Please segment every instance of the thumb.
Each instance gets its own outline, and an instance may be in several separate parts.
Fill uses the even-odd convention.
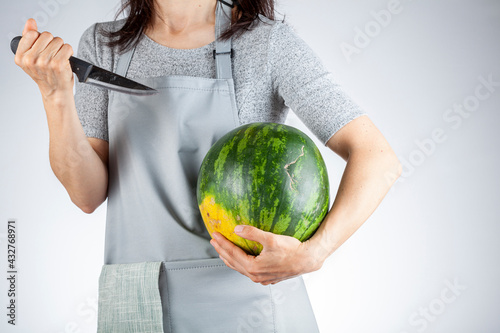
[[[24,27],[22,34],[24,36],[28,31],[33,30],[37,31],[37,24],[35,20],[31,18],[29,19],[28,19]]]
[[[270,238],[275,234],[267,232],[255,227],[247,225],[238,225],[234,228],[234,232],[239,236],[246,239],[258,242],[264,246],[268,246]]]

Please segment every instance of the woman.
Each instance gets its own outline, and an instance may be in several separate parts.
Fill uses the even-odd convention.
[[[131,12],[127,19],[93,25],[82,35],[77,56],[157,89],[158,95],[140,97],[113,92],[79,83],[73,96],[73,76],[67,59],[74,53],[70,46],[46,32],[39,34],[33,19],[26,23],[15,60],[38,84],[46,110],[50,134],[50,161],[55,174],[67,190],[73,202],[86,213],[91,213],[108,197],[105,254],[99,285],[98,332],[312,332],[319,331],[300,275],[320,269],[325,260],[356,231],[375,209],[400,173],[400,164],[386,140],[360,108],[345,95],[315,55],[287,24],[274,20],[273,0],[243,0],[239,2],[207,0],[132,0],[125,5]],[[313,238],[303,243],[291,237],[275,235],[249,226],[235,227],[236,234],[263,244],[263,252],[257,257],[247,255],[218,233],[211,241],[199,214],[195,196],[196,176],[203,157],[214,142],[229,130],[246,123],[260,121],[284,122],[289,106],[322,142],[348,162],[333,206]],[[81,158],[74,164],[75,153]]]

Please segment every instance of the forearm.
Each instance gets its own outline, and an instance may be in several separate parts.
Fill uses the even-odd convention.
[[[106,199],[107,195],[108,174],[107,167],[88,141],[78,117],[72,92],[68,92],[57,98],[43,99],[46,112],[50,138],[49,147],[49,154],[50,162],[53,172],[66,189],[73,203],[85,212],[90,213]]]
[[[73,55],[72,47],[58,37],[54,37],[48,32],[38,33],[36,22],[32,19],[28,19],[23,30],[23,35],[16,50],[15,63],[23,69],[34,81],[38,85],[43,101],[47,117],[50,138],[49,147],[49,156],[52,169],[67,191],[72,201],[85,212],[90,213],[105,200],[107,193],[107,166],[95,151],[87,139],[77,115],[73,93],[74,76],[68,59]]]
[[[391,149],[385,152],[373,149],[363,149],[351,153],[341,180],[336,197],[331,209],[314,235],[309,241],[315,253],[315,257],[322,262],[346,241],[369,217],[381,202],[394,182],[400,175],[400,164]]]

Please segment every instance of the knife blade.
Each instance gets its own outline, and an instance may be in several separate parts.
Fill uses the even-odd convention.
[[[78,58],[71,56],[69,60],[71,66],[72,72],[77,75],[79,82],[81,82],[97,86],[103,88],[115,91],[139,96],[156,94],[158,91],[139,83],[104,69]],[[11,49],[14,54],[16,53],[21,36],[17,36],[12,39],[11,44]]]

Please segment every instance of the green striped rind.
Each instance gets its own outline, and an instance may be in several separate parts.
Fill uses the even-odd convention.
[[[253,123],[238,127],[228,133],[215,143],[206,156],[200,169],[197,192],[199,205],[206,196],[213,195],[216,199],[217,203],[232,213],[233,217],[239,216],[242,221],[266,231],[292,236],[302,241],[307,240],[320,225],[329,208],[329,183],[326,167],[319,150],[311,139],[297,129],[286,125],[273,123]]]

